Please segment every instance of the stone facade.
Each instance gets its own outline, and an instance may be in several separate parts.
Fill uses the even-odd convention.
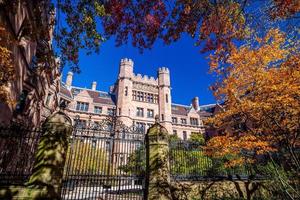
[[[48,116],[55,111],[58,105],[58,94],[60,82],[60,74],[58,61],[54,56],[52,48],[52,37],[54,14],[53,10],[47,10],[51,1],[30,1],[21,0],[17,1],[10,1],[0,2],[0,25],[8,32],[11,43],[8,44],[8,48],[11,52],[15,72],[14,80],[10,82],[7,88],[11,102],[8,103],[0,102],[0,123],[9,123],[13,120],[26,123],[31,126],[38,126]]]
[[[204,134],[205,130],[202,121],[203,117],[206,117],[212,113],[206,109],[215,105],[208,105],[200,106],[198,97],[193,98],[191,105],[181,105],[173,103],[172,99],[170,77],[170,72],[168,68],[164,67],[158,69],[157,77],[151,77],[144,75],[134,73],[134,64],[132,60],[125,58],[120,61],[119,72],[118,77],[114,85],[110,87],[110,92],[100,91],[96,89],[96,82],[93,82],[91,89],[77,87],[72,85],[73,73],[69,72],[67,75],[66,82],[61,84],[59,96],[61,101],[65,101],[68,105],[68,111],[69,115],[72,119],[79,118],[82,126],[91,126],[95,125],[114,111],[118,117],[125,125],[129,126],[133,125],[142,129],[146,132],[149,127],[154,124],[156,114],[160,119],[160,123],[172,134],[176,134],[183,139],[187,139],[192,132]]]

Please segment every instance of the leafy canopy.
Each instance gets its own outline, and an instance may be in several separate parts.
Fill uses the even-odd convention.
[[[295,156],[295,150],[300,144],[299,139],[300,121],[300,62],[299,41],[288,38],[285,33],[276,29],[270,29],[268,33],[263,37],[255,37],[255,41],[240,47],[233,48],[228,57],[226,63],[220,64],[219,60],[211,66],[213,71],[217,73],[219,80],[214,87],[214,93],[218,100],[224,103],[221,111],[207,122],[219,129],[224,130],[225,135],[213,138],[209,141],[208,145],[215,150],[211,152],[216,156],[223,156],[226,154],[238,154],[243,150],[245,150],[255,157],[257,155],[264,154],[271,151],[278,151],[286,153],[290,165],[299,169],[299,157]],[[239,162],[235,160],[233,164],[238,164],[244,160],[241,157]]]
[[[56,34],[56,39],[62,61],[68,63],[74,71],[80,71],[78,64],[79,58],[79,49],[85,49],[88,54],[94,52],[99,53],[101,44],[106,40],[113,36],[116,41],[116,45],[121,45],[130,42],[136,47],[143,51],[143,49],[151,48],[158,39],[162,40],[167,44],[178,40],[183,34],[187,34],[195,39],[195,44],[201,46],[201,51],[204,52],[222,48],[227,50],[231,49],[235,41],[243,40],[251,35],[251,30],[260,24],[268,25],[278,21],[287,20],[293,24],[297,23],[299,11],[300,11],[299,1],[295,0],[267,0],[257,5],[257,1],[237,0],[226,0],[222,1],[216,0],[198,0],[194,1],[188,0],[179,0],[175,1],[163,0],[142,0],[138,1],[126,0],[109,0],[111,1],[97,0],[93,1],[79,0],[74,1],[68,0],[57,0],[54,5],[57,11]]]

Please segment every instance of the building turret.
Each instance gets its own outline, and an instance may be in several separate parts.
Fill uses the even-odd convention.
[[[117,116],[118,114],[120,120],[122,120],[125,125],[131,126],[132,124],[131,113],[134,113],[134,108],[131,108],[132,92],[133,83],[132,82],[132,77],[134,76],[133,71],[133,66],[134,64],[132,60],[127,58],[123,58],[125,59],[121,59],[120,64],[119,72],[116,91],[117,99]]]
[[[132,60],[127,58],[123,58],[125,59],[121,59],[120,63],[119,74],[119,78],[128,78],[130,79],[133,75],[133,66],[134,64]]]
[[[94,90],[95,91],[97,86],[97,82],[95,81],[93,81],[92,84],[92,90]]]
[[[192,101],[192,105],[195,110],[198,111],[200,110],[199,102],[199,98],[198,97],[194,97]]]
[[[164,67],[160,68],[159,67],[158,74],[159,94],[159,111],[161,124],[168,130],[169,134],[173,133],[172,132],[172,125],[171,106],[171,97],[170,78],[170,73],[168,68]]]
[[[66,85],[67,87],[71,87],[72,86],[73,74],[72,72],[68,72],[67,74],[66,81]]]

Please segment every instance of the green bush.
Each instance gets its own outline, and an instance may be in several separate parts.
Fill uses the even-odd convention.
[[[206,175],[206,172],[211,168],[212,164],[212,160],[208,157],[204,155],[201,149],[197,149],[189,151],[187,150],[172,150],[171,148],[170,153],[170,159],[171,167],[170,165],[171,174],[178,175]]]
[[[146,162],[145,149],[142,147],[136,150],[129,156],[126,164],[119,167],[119,169],[128,174],[132,175],[141,176],[146,173],[145,172],[146,166]]]
[[[96,146],[94,147],[91,142],[82,141],[80,140],[76,140],[69,148],[67,153],[67,157],[66,164],[68,165],[66,170],[65,173],[74,174],[105,174],[107,173],[108,165],[108,156],[106,151]]]
[[[203,134],[195,132],[192,132],[188,140],[189,141],[198,143],[200,145],[204,145],[205,143],[205,139],[203,135]]]

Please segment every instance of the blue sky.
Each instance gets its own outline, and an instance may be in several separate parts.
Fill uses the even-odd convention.
[[[215,103],[215,99],[208,87],[214,82],[213,75],[208,73],[208,65],[207,54],[201,54],[199,51],[200,47],[194,47],[194,40],[187,36],[185,36],[177,42],[170,45],[164,45],[161,41],[157,41],[153,48],[150,50],[146,50],[141,54],[137,48],[133,48],[131,44],[124,45],[120,47],[115,47],[114,39],[111,39],[102,44],[100,54],[93,54],[88,56],[81,52],[80,55],[80,62],[81,74],[74,74],[73,85],[77,86],[90,88],[92,81],[97,81],[97,90],[108,91],[109,86],[114,84],[118,73],[120,58],[131,58],[134,62],[134,72],[139,73],[143,75],[156,76],[158,67],[166,67],[170,68],[172,93],[172,102],[182,104],[189,105],[193,97],[198,96],[201,105]],[[63,80],[65,80],[66,73],[70,69],[66,66],[63,71]]]

